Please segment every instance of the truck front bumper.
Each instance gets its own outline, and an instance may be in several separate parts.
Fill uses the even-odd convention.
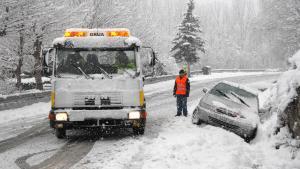
[[[76,129],[77,128],[119,128],[123,127],[127,128],[134,127],[141,127],[145,125],[146,117],[146,112],[142,110],[131,109],[109,110],[73,110],[59,109],[61,110],[56,110],[51,113],[55,115],[61,113],[67,113],[67,120],[50,120],[50,126],[54,128]],[[135,117],[128,115],[131,113],[140,114],[140,117]]]
[[[73,122],[67,121],[63,121],[65,122],[59,121],[55,121],[54,124],[53,128],[75,129],[118,129],[122,128],[143,127],[145,126],[145,119],[133,120],[121,120],[107,119],[103,119],[101,120],[95,120],[75,121],[71,121]]]

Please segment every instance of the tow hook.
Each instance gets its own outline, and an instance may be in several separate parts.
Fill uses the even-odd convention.
[[[133,123],[133,127],[137,127],[137,128],[141,126],[139,121],[138,120],[134,120]]]

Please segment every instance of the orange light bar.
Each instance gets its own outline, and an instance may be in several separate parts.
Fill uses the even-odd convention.
[[[127,31],[108,31],[107,34],[108,37],[118,37],[116,36],[121,37],[129,37],[130,35],[131,34]]]
[[[65,32],[64,35],[64,37],[83,37],[87,35],[87,33],[85,32]]]

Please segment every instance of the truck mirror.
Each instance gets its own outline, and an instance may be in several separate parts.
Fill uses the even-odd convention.
[[[53,54],[53,48],[46,48],[42,50],[42,54],[43,64],[44,67],[49,67],[50,63],[52,59],[51,55]]]
[[[156,55],[154,51],[152,51],[152,57],[151,55],[149,65],[153,67],[154,66],[155,66],[156,59]]]
[[[156,57],[156,53],[154,51],[151,47],[144,46],[140,48],[140,52],[141,60],[143,66],[141,71],[142,71],[143,76],[147,77],[156,75],[155,74],[155,65],[158,60]]]
[[[52,68],[53,58],[54,52],[53,48],[46,48],[42,49],[42,54],[41,52],[43,63],[43,74],[46,75],[50,75],[52,71],[51,72]]]

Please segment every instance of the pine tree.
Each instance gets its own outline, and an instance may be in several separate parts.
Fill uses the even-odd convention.
[[[190,65],[199,61],[199,57],[197,54],[198,49],[204,53],[205,53],[204,44],[204,40],[199,36],[202,32],[200,28],[200,23],[199,19],[195,16],[193,15],[193,11],[195,7],[194,0],[189,0],[187,12],[184,14],[184,18],[178,29],[179,29],[179,33],[178,31],[176,38],[173,41],[174,46],[171,50],[171,52],[175,52],[172,55],[175,59],[177,63],[185,63],[189,65]]]

